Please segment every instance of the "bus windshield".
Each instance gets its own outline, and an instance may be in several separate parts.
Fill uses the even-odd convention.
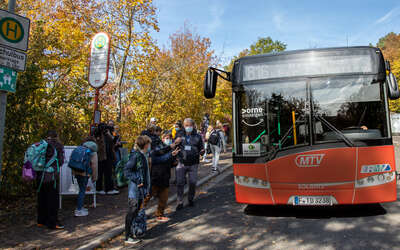
[[[312,78],[295,81],[285,80],[243,85],[243,91],[238,93],[239,99],[239,144],[238,153],[247,156],[256,156],[268,154],[274,151],[309,145],[312,139],[312,144],[342,141],[358,141],[383,138],[388,136],[383,88],[383,84],[374,82],[372,76],[365,75],[361,76],[344,76]]]
[[[320,115],[333,126],[344,134],[349,138],[354,140],[373,139],[377,139],[388,136],[384,100],[384,96],[381,83],[373,83],[373,76],[361,76],[359,77],[342,77],[319,79],[315,79],[311,80],[311,87],[314,113]],[[317,142],[329,141],[339,139],[338,134],[333,131],[329,131],[326,125],[315,122],[314,131]]]

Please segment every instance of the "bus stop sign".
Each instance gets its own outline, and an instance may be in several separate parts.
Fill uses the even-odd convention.
[[[0,44],[18,50],[27,51],[28,47],[28,42],[30,23],[30,19],[25,17],[14,14],[4,10],[0,10]]]

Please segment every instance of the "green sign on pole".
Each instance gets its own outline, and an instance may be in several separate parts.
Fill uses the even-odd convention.
[[[16,88],[17,72],[11,69],[4,67],[0,67],[0,90],[14,93],[16,92]]]

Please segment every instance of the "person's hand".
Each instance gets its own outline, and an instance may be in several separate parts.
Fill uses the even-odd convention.
[[[140,188],[144,186],[144,185],[145,184],[141,183],[136,187]]]
[[[173,142],[175,143],[173,143],[169,146],[173,149],[177,147],[176,146],[180,144],[182,142],[182,138],[180,137],[179,137]]]
[[[205,151],[203,148],[200,152],[200,155],[204,155]]]
[[[177,145],[181,143],[183,139],[181,138],[183,137],[178,137],[175,141],[174,143]]]
[[[181,149],[177,148],[172,152],[172,156],[176,156],[180,151],[180,150]]]

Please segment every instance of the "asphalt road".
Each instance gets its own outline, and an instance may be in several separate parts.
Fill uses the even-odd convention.
[[[200,189],[194,208],[186,207],[181,211],[172,213],[170,222],[163,224],[153,224],[146,238],[141,244],[135,247],[141,249],[400,249],[400,202],[382,204],[317,208],[282,206],[250,206],[239,204],[235,202],[232,170],[230,170]],[[106,248],[122,249],[123,237],[122,236]]]

